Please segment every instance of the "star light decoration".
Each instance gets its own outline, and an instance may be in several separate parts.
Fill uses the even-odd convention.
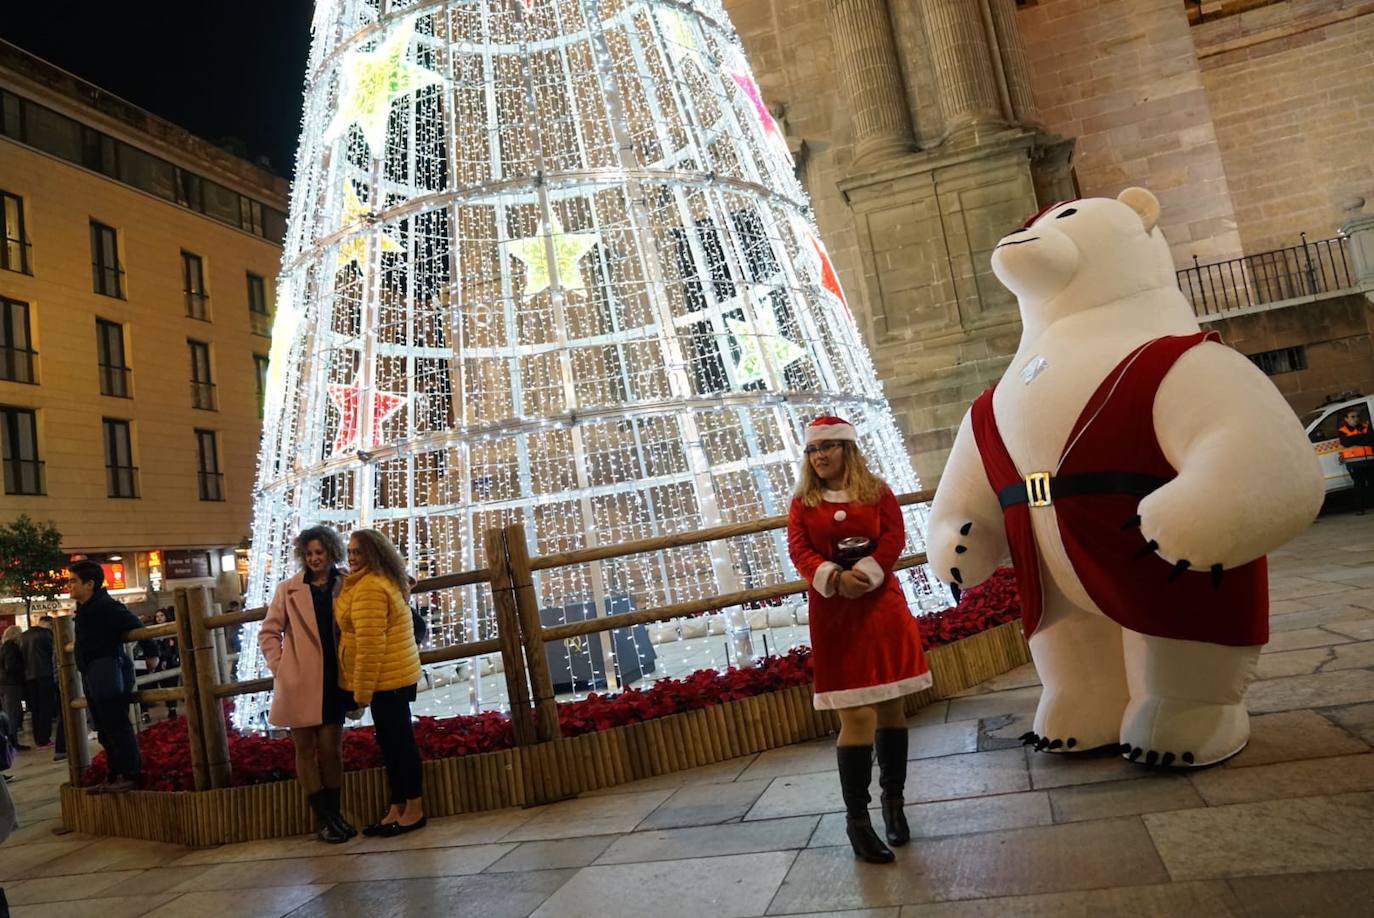
[[[337,268],[342,269],[351,264],[356,264],[360,273],[366,274],[368,270],[368,252],[370,237],[367,232],[355,232],[338,244]],[[365,220],[370,213],[369,208],[361,202],[351,181],[346,181],[340,220],[341,228]],[[403,250],[401,244],[383,230],[380,236],[380,249],[384,252],[399,252]]]
[[[361,431],[363,392],[361,387],[355,385],[331,384],[328,388],[329,397],[340,413],[340,423],[334,439],[333,452],[337,454],[359,444],[361,440]],[[381,442],[379,436],[382,425],[407,402],[406,395],[374,391],[372,401],[372,435],[369,447],[376,446]]]
[[[386,134],[392,103],[397,99],[424,87],[441,83],[443,78],[431,71],[405,59],[414,28],[413,20],[406,20],[373,51],[350,51],[344,55],[340,68],[342,84],[340,91],[337,113],[324,134],[325,140],[331,140],[345,132],[350,125],[358,124],[373,156],[381,156],[385,150]]]
[[[819,279],[820,286],[836,298],[852,321],[853,317],[842,289],[835,270],[824,245],[815,233],[805,227],[805,236],[809,241],[814,253]]]
[[[768,145],[789,164],[794,166],[794,161],[783,132],[766,105],[760,88],[743,60],[737,60],[734,67],[726,71],[732,80],[749,101]]]
[[[706,70],[703,56],[704,50],[698,41],[696,33],[681,11],[670,7],[662,7],[657,11],[660,18],[660,27],[664,42],[664,48],[669,57],[680,65],[688,61],[695,62],[700,69]]]
[[[789,365],[808,356],[806,350],[784,336],[778,327],[771,298],[772,288],[767,286],[751,286],[738,300],[746,300],[751,304],[755,320],[753,324],[734,317],[727,318],[726,323],[740,349],[740,354],[736,366],[736,381],[741,384],[767,379],[764,352],[765,347],[776,370],[780,373]],[[722,307],[729,310],[728,303]]]
[[[600,242],[600,233],[570,233],[565,231],[555,216],[552,223],[541,222],[539,230],[534,236],[509,241],[503,244],[507,252],[522,262],[526,269],[524,296],[531,297],[552,286],[553,276],[547,254],[546,240],[551,237],[554,251],[554,264],[561,289],[569,294],[586,289],[578,262]]]

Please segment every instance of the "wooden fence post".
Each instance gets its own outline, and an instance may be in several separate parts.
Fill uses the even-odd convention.
[[[58,686],[62,720],[66,743],[69,780],[73,787],[81,787],[85,769],[90,765],[89,731],[85,709],[73,707],[73,702],[84,697],[84,689],[73,652],[67,650],[67,645],[74,642],[75,634],[74,615],[61,615],[54,618],[55,639],[54,644],[58,666]]]
[[[530,745],[535,742],[535,727],[530,705],[520,627],[507,557],[505,533],[501,529],[489,528],[484,533],[487,563],[491,576],[490,584],[494,605],[512,724],[518,746]]]
[[[198,791],[209,789],[211,785],[206,759],[200,692],[190,619],[190,603],[187,588],[177,588],[174,594],[176,611],[175,620],[182,681],[186,697],[183,707],[183,714],[187,722],[188,741],[191,757],[194,789]]]
[[[214,691],[218,670],[213,639],[205,621],[212,608],[209,589],[203,586],[188,590],[188,613],[201,715],[206,767],[211,788],[229,787],[230,768],[227,739],[222,703]]]
[[[561,737],[557,705],[545,651],[543,632],[523,524],[515,524],[505,528],[506,551],[525,651],[526,664],[533,693],[536,716],[536,733],[540,741],[549,741]]]

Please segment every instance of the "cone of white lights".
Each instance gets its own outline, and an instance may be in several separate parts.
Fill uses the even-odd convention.
[[[321,0],[317,9],[287,242],[279,284],[253,533],[249,604],[265,604],[276,581],[294,572],[290,541],[302,526],[375,527],[390,534],[420,579],[482,567],[484,529],[522,521],[534,556],[785,514],[795,482],[805,423],[818,414],[841,414],[856,425],[865,454],[898,493],[919,485],[798,182],[781,128],[770,114],[719,0]],[[545,623],[697,599],[795,578],[780,531],[543,572],[536,583]],[[562,649],[606,688],[669,674],[643,627]],[[484,640],[496,632],[487,588],[445,590],[426,599],[436,643]],[[727,610],[706,662],[746,664],[765,649],[744,610]],[[918,568],[904,580],[914,612],[943,605],[947,594]],[[470,667],[459,711],[483,703],[480,667]],[[244,635],[240,678],[262,674],[252,635]],[[908,510],[910,547],[922,548],[924,510]],[[243,699],[239,726],[255,724],[263,699]]]

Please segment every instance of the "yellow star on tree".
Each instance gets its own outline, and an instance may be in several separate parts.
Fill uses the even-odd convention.
[[[405,59],[413,29],[413,21],[407,21],[373,51],[353,51],[346,54],[341,63],[342,82],[337,114],[324,134],[326,141],[336,137],[354,123],[360,127],[373,155],[380,156],[384,152],[387,126],[393,100],[419,89],[442,82],[440,75]]]
[[[726,322],[741,352],[736,365],[736,381],[741,384],[757,380],[766,380],[765,347],[776,371],[781,374],[786,367],[807,356],[806,350],[784,336],[778,327],[772,304],[770,287],[751,289],[747,294],[758,320],[754,326],[738,318],[727,318]]]
[[[510,241],[504,244],[508,252],[523,262],[526,268],[525,296],[530,297],[552,286],[553,278],[547,256],[546,239],[551,237],[558,280],[562,289],[569,293],[586,289],[578,263],[601,240],[598,233],[566,233],[555,217],[552,224],[541,223],[538,233],[531,237]]]
[[[363,274],[367,273],[369,234],[364,231],[357,231],[338,244],[337,268],[342,269],[355,262]],[[345,181],[344,199],[340,219],[340,227],[347,227],[357,222],[369,213],[369,208],[361,203],[351,181]],[[399,242],[382,230],[380,238],[380,247],[382,252],[399,252],[403,250]]]

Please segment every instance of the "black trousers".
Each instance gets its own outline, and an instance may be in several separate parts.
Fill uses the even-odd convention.
[[[107,772],[110,777],[119,776],[137,778],[141,771],[141,757],[134,729],[129,719],[129,703],[127,698],[118,698],[113,700],[89,700],[89,712],[94,723],[99,742],[106,752],[108,765]]]
[[[415,686],[400,689],[377,692],[372,696],[371,705],[376,737],[383,759],[389,786],[389,803],[402,806],[408,800],[420,797],[422,792],[421,757],[415,740],[410,705],[416,694]]]
[[[54,700],[56,692],[55,681],[51,679],[42,679],[27,681],[27,695],[30,707],[31,725],[35,746],[45,746],[50,742],[56,707]]]
[[[1374,491],[1374,460],[1363,460],[1347,463],[1346,469],[1352,478],[1358,507],[1362,512],[1369,502]]]

